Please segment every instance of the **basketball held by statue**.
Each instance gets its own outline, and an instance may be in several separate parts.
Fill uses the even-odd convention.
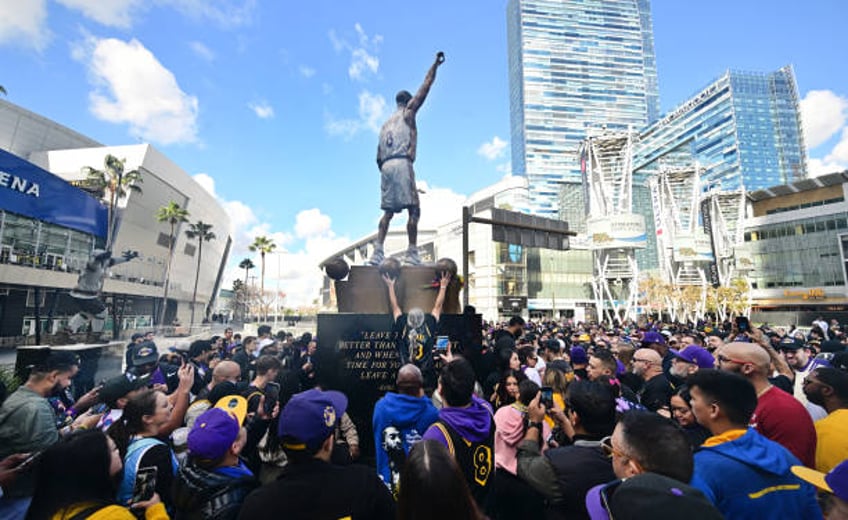
[[[327,276],[336,281],[339,281],[345,278],[350,272],[350,267],[344,259],[340,257],[336,257],[325,264],[324,268]]]
[[[451,279],[455,279],[459,270],[455,261],[449,258],[442,258],[437,261],[436,266],[436,275],[439,276],[444,272],[446,272],[451,275]]]
[[[385,275],[392,279],[396,280],[400,275],[401,268],[401,264],[398,259],[393,257],[389,257],[382,261],[379,266],[379,271],[381,275]]]

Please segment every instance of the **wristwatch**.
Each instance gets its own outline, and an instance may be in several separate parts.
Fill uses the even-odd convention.
[[[528,422],[528,429],[533,427],[537,428],[541,433],[543,427],[543,423],[541,422]]]

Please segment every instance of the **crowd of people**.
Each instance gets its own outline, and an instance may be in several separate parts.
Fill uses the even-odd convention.
[[[367,429],[347,415],[349,395],[324,387],[317,339],[308,333],[298,338],[261,325],[256,336],[241,337],[228,328],[222,336],[159,349],[154,334],[134,335],[125,353],[126,371],[84,393],[74,387],[80,363],[74,354],[57,349],[30,369],[27,380],[4,400],[0,409],[0,519],[170,518],[203,519],[310,518],[493,519],[530,518],[848,518],[848,338],[836,321],[817,320],[809,331],[751,325],[745,318],[725,323],[667,324],[659,322],[623,323],[612,326],[566,321],[528,322],[517,316],[504,323],[484,324],[482,343],[454,342],[445,350],[435,348],[441,307],[418,324],[394,308],[400,364],[394,389],[376,401]]]

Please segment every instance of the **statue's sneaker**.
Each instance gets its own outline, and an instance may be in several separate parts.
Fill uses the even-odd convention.
[[[375,248],[374,252],[368,260],[367,259],[366,265],[379,266],[383,262],[384,258],[384,253],[382,248]]]
[[[419,255],[417,247],[410,247],[405,254],[404,261],[407,265],[411,265],[416,266],[421,264],[421,259]]]

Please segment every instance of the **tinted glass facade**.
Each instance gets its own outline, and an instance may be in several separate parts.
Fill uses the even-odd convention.
[[[512,173],[528,177],[531,209],[535,214],[557,217],[561,185],[566,182],[582,182],[577,156],[578,145],[590,129],[605,126],[612,130],[640,129],[659,115],[659,101],[649,0],[510,0],[507,8],[510,93]]]
[[[724,190],[738,189],[743,186],[749,191],[792,182],[806,177],[806,158],[800,122],[798,96],[792,69],[788,66],[772,73],[760,73],[729,71],[702,91],[641,132],[640,142],[636,147],[634,165],[637,170],[636,179],[644,179],[658,168],[659,164],[680,165],[697,161],[703,169],[702,180],[719,186]]]
[[[756,268],[749,276],[753,289],[765,289],[795,287],[828,287],[845,285],[845,271],[840,249],[842,242],[840,235],[848,232],[848,213],[841,212],[824,216],[802,219],[756,227],[745,232],[744,239],[751,244],[752,259]]]

